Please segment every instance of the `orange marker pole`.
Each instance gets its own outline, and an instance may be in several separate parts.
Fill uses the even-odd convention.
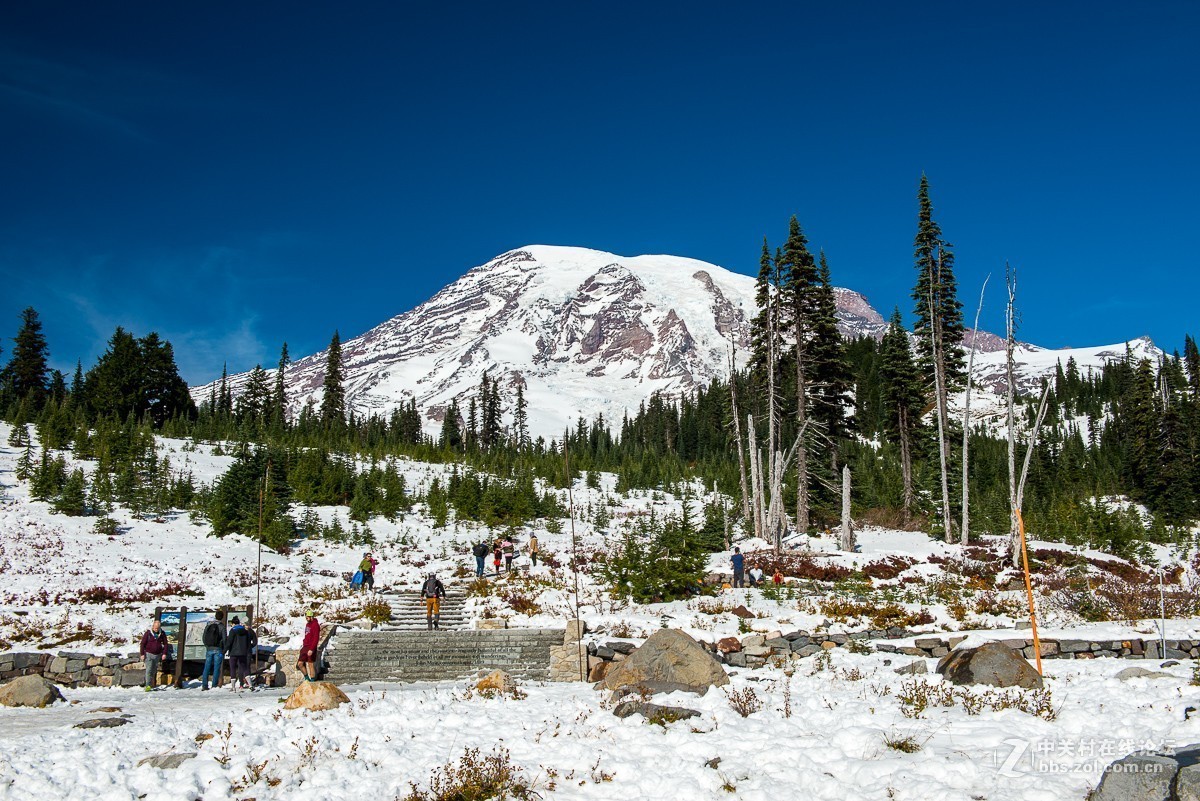
[[[1026,586],[1034,649],[1035,649],[1036,665],[1039,674],[1042,675],[1042,660],[1040,650],[1040,640],[1038,631],[1035,604],[1032,589],[1027,549],[1025,528],[1021,512],[1018,508],[1016,513],[1020,538],[1025,586]]]

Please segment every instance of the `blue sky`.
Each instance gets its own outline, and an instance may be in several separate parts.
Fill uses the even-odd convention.
[[[419,4],[402,2],[203,4],[6,3],[0,28],[0,332],[7,355],[20,308],[33,304],[42,314],[56,367],[93,360],[116,324],[172,339],[185,377],[194,382],[275,360],[282,340],[299,356],[323,347],[335,328],[350,337],[416,305],[472,266],[529,242],[580,245],[627,254],[672,252],[753,273],[763,235],[778,243],[793,212],[829,258],[835,283],[863,291],[880,311],[910,310],[916,185],[922,170],[931,178],[937,217],[955,248],[963,301],[972,310],[985,274],[1001,279],[1006,258],[1019,268],[1023,339],[1050,346],[1104,344],[1147,334],[1170,350],[1194,332],[1200,273],[1194,240],[1200,215],[1199,5],[1192,3],[608,3]],[[993,291],[983,326],[1002,330],[1000,292]]]

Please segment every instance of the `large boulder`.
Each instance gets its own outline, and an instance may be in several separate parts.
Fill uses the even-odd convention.
[[[297,709],[301,708],[313,711],[318,711],[335,709],[342,704],[348,703],[350,699],[332,682],[324,681],[302,681],[284,703],[284,709]]]
[[[43,708],[49,706],[57,701],[65,700],[59,688],[52,682],[39,675],[28,675],[14,679],[0,688],[0,705],[11,707],[28,707]]]
[[[989,643],[976,648],[957,649],[942,657],[937,666],[937,672],[951,682],[960,685],[983,684],[998,687],[1021,687],[1027,689],[1040,689],[1043,685],[1042,677],[1019,653],[999,643]]]
[[[1200,801],[1200,745],[1193,745],[1168,753],[1135,753],[1118,760],[1106,768],[1098,786],[1088,797],[1090,801]]]
[[[626,659],[609,670],[604,680],[604,687],[613,690],[624,687],[644,688],[650,692],[669,692],[677,690],[703,694],[712,686],[728,685],[729,680],[722,667],[711,654],[684,632],[671,629],[659,629]]]

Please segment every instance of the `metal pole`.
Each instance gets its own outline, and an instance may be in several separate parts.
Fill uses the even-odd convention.
[[[270,479],[271,461],[268,459],[264,480],[260,490],[259,505],[258,538],[256,580],[256,594],[255,609],[261,609],[261,564],[264,523],[264,509],[265,493]],[[256,647],[254,657],[254,672],[257,676],[258,668],[258,651]]]
[[[1040,650],[1040,640],[1038,632],[1034,596],[1032,592],[1026,541],[1025,527],[1020,509],[1016,509],[1020,539],[1024,578],[1027,594],[1031,624],[1033,643],[1035,651],[1037,671],[1042,675],[1042,660]]]

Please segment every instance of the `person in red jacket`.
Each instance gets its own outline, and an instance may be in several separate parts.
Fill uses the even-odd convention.
[[[313,681],[317,680],[316,654],[319,643],[320,626],[314,610],[305,611],[306,622],[304,636],[297,664],[297,668],[304,674],[306,681]]]
[[[145,663],[145,675],[144,688],[147,693],[155,687],[157,674],[168,650],[168,643],[166,634],[161,628],[161,622],[155,618],[151,623],[150,629],[145,632],[140,643],[139,654]]]

